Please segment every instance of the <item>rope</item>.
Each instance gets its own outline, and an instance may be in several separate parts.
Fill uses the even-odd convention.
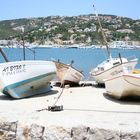
[[[59,86],[62,87],[62,90],[60,94],[57,98],[57,99],[53,105],[54,107],[60,98],[64,90],[64,88],[65,88],[63,83]]]
[[[59,96],[58,96],[56,101],[54,102],[53,106],[55,106],[58,101],[62,95],[62,94],[64,90],[64,84],[63,83],[59,86],[62,87],[63,87],[61,92]],[[44,108],[44,109],[37,110],[37,112],[44,111],[44,110],[48,110],[48,108]]]

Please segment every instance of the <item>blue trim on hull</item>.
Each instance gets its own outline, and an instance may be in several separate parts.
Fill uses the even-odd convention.
[[[8,95],[14,98],[22,98],[32,96],[37,94],[41,94],[41,93],[50,91],[51,90],[50,85],[50,81],[52,78],[56,73],[54,72],[50,73],[49,73],[34,77],[20,82],[12,84],[7,86],[3,89],[3,93],[6,95]],[[47,80],[48,79],[50,80]]]

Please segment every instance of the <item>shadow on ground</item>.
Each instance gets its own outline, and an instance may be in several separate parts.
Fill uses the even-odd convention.
[[[115,98],[110,95],[106,93],[103,93],[103,95],[106,99],[116,103],[122,104],[125,105],[129,105],[127,104],[132,105],[140,105],[140,97],[136,96],[131,97],[133,96],[131,96],[119,99]]]
[[[51,90],[50,92],[37,94],[37,95],[27,97],[19,99],[15,99],[9,96],[5,95],[2,93],[1,92],[0,99],[1,100],[7,100],[12,101],[25,99],[29,99],[41,97],[46,96],[50,96],[58,93],[58,91],[56,90]]]

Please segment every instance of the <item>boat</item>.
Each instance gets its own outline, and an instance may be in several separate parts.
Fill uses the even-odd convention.
[[[13,98],[20,99],[18,98],[23,98],[31,96],[38,94],[45,93],[51,90],[51,86],[50,81],[52,80],[56,73],[56,68],[53,62],[51,61],[34,60],[30,61],[27,60],[23,61],[18,61],[12,62],[0,63],[0,91],[6,95],[7,95]]]
[[[84,76],[82,72],[83,71],[80,71],[76,69],[72,66],[73,60],[72,62],[69,66],[69,64],[65,64],[59,61],[53,60],[54,64],[55,62],[56,68],[56,74],[61,84],[61,87],[64,87],[62,86],[69,84],[67,85],[74,86],[79,85],[80,79],[81,81],[83,77],[84,79]]]
[[[0,63],[0,92],[1,92],[6,95],[16,99],[18,99],[33,96],[39,94],[48,92],[51,90],[51,86],[50,82],[56,74],[56,68],[53,62],[52,61],[34,60],[25,60],[25,53],[24,38],[23,40],[23,49],[24,59],[23,61],[19,61],[9,62],[9,61],[6,56],[2,49],[0,47],[0,52],[2,55],[5,61],[4,63]]]
[[[104,85],[104,79],[106,79],[113,76],[120,74],[122,71],[122,66],[121,66],[122,64],[129,69],[132,70],[134,69],[137,63],[138,59],[134,57],[134,58],[129,59],[127,58],[121,57],[120,53],[119,56],[120,57],[113,58],[111,53],[109,47],[106,37],[103,31],[101,23],[97,13],[96,12],[94,5],[93,5],[96,15],[99,25],[99,26],[102,36],[105,47],[107,50],[108,58],[101,63],[99,64],[94,68],[90,71],[91,76],[94,77],[94,78],[98,85]]]
[[[125,71],[121,75],[113,77],[113,78],[106,79],[105,82],[105,86],[107,94],[111,95],[111,96],[116,98],[119,99],[127,97],[133,97],[131,96],[135,97],[140,96],[140,70],[138,71],[134,71],[130,73]],[[127,69],[126,67],[125,69]]]
[[[98,85],[103,85],[104,83],[104,79],[106,79],[110,77],[110,78],[116,75],[120,75],[123,71],[122,70],[122,64],[130,70],[133,70],[135,67],[137,63],[138,59],[136,58],[130,59],[130,60],[126,58],[111,58],[113,57],[109,58],[101,63],[102,64],[97,65],[97,67],[91,70],[90,74],[92,75],[90,76],[93,76]]]

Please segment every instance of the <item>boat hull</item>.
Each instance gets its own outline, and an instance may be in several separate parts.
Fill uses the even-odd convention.
[[[61,83],[62,84],[66,85],[65,84],[75,85],[79,84],[80,81],[84,76],[81,72],[69,65],[66,65],[66,64],[55,61],[54,62],[56,66],[57,71],[56,72],[57,76]]]
[[[50,81],[52,80],[56,73],[56,69],[54,63],[50,61],[18,61],[16,62],[12,62],[4,63],[0,64],[0,91],[5,94],[14,98],[22,98],[31,96],[47,92],[51,90]]]
[[[91,72],[91,74],[94,78],[97,83],[100,84],[105,84],[104,80],[110,78],[112,78],[114,76],[121,75],[123,72],[122,65],[128,69],[130,71],[132,71],[135,67],[137,63],[137,58],[136,60],[132,60],[121,64],[119,64],[108,69],[103,71],[104,72],[94,73]]]
[[[140,96],[140,74],[123,74],[123,75],[115,77],[111,79],[106,80],[105,83],[105,87],[108,94],[114,97],[120,99],[118,98],[123,98],[129,96]]]

